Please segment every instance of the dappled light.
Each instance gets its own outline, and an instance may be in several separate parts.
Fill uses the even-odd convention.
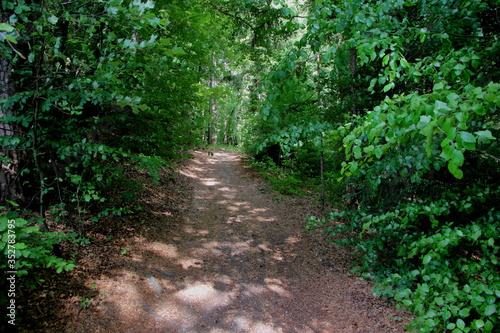
[[[209,157],[201,152],[194,152],[195,158],[183,173],[192,180],[194,190],[189,208],[175,227],[154,242],[137,236],[135,245],[131,245],[123,266],[106,272],[95,283],[103,297],[97,308],[97,320],[91,327],[101,327],[108,332],[143,332],[146,327],[152,332],[284,332],[349,332],[354,327],[358,327],[358,319],[351,319],[352,299],[350,293],[321,291],[319,281],[329,281],[334,289],[338,283],[345,283],[346,277],[339,278],[321,266],[312,269],[301,265],[311,260],[304,250],[309,248],[301,232],[284,225],[283,221],[303,224],[302,220],[287,214],[291,207],[280,209],[270,197],[260,193],[256,184],[242,177],[238,155],[220,151]],[[321,306],[330,302],[347,302],[344,309],[334,317]],[[175,217],[168,210],[152,212],[157,218],[171,219]],[[354,278],[349,285],[360,295],[365,295]],[[364,322],[371,323],[367,312],[356,310]],[[120,321],[120,329],[110,324],[114,320]],[[85,322],[80,322],[82,329],[87,326]],[[317,303],[317,297],[326,298]],[[366,299],[376,300],[366,294]],[[385,311],[383,307],[375,311]]]
[[[500,1],[404,0],[84,0],[2,1],[0,13],[0,253],[0,269],[7,277],[0,282],[0,332],[110,332],[300,332],[379,333],[417,330],[423,332],[495,332],[500,326],[500,70]]]

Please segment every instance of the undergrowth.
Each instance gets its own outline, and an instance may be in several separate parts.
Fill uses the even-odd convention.
[[[500,326],[499,310],[497,305],[500,298],[500,279],[499,268],[500,244],[499,240],[500,216],[496,201],[500,195],[500,188],[477,186],[468,190],[466,196],[456,198],[457,189],[446,191],[437,199],[424,199],[402,202],[391,209],[378,209],[371,207],[333,212],[325,219],[310,217],[306,229],[310,230],[320,228],[340,245],[354,246],[358,260],[356,270],[361,275],[374,281],[380,295],[398,301],[400,305],[413,312],[417,317],[412,323],[410,329],[416,329],[420,332],[491,332]]]
[[[261,160],[252,159],[250,165],[257,170],[260,176],[268,182],[273,190],[284,195],[298,195],[298,196],[310,194],[311,192],[316,193],[318,187],[316,179],[307,179],[296,170],[296,169],[279,166],[271,159],[266,157]]]

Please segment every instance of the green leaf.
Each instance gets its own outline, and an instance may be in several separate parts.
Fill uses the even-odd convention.
[[[471,326],[474,329],[479,329],[485,326],[485,324],[483,320],[482,319],[478,319],[474,321]]]
[[[375,147],[372,145],[366,147],[364,147],[363,150],[366,154],[368,154],[374,151]]]
[[[353,173],[358,170],[358,163],[356,162],[353,162],[349,163],[350,167],[349,165],[349,170],[352,174]]]
[[[438,115],[440,115],[444,112],[446,112],[452,110],[448,105],[446,102],[444,102],[437,100],[435,103],[434,109],[434,113]]]
[[[460,136],[463,142],[471,143],[475,143],[476,139],[475,138],[472,134],[468,132],[462,131],[461,133],[460,131]]]
[[[485,316],[490,316],[497,312],[496,305],[494,304],[490,304],[492,305],[488,305],[485,309],[484,312]]]
[[[464,157],[463,153],[459,150],[455,149],[456,150],[453,150],[450,162],[458,167],[460,167],[464,162]]]
[[[5,36],[5,38],[9,41],[14,44],[17,44],[17,41],[14,37],[10,36]]]
[[[485,302],[485,298],[484,297],[480,295],[476,295],[474,298],[477,302],[481,303]]]
[[[424,256],[422,262],[423,260],[423,264],[427,264],[432,260],[432,256],[428,254]]]
[[[402,302],[404,305],[408,307],[412,305],[413,303],[412,301],[408,299],[404,299]]]
[[[452,92],[447,95],[447,98],[450,103],[451,102],[455,102],[459,100],[460,100],[460,96],[457,94],[453,92]]]
[[[478,131],[474,133],[478,136],[477,139],[479,143],[488,143],[492,140],[495,140],[495,138],[489,130],[481,130],[483,131]]]
[[[437,121],[434,120],[429,123],[421,130],[421,135],[422,133],[425,137],[426,136],[431,138],[428,140],[432,140],[432,134],[437,125]]]
[[[441,156],[447,161],[451,160],[453,155],[454,150],[455,152],[455,148],[452,144],[448,144],[448,141],[442,148],[442,152]],[[450,140],[449,142],[451,142]]]
[[[47,19],[48,21],[48,22],[54,25],[57,24],[57,23],[59,19],[59,18],[53,15],[52,15]]]
[[[3,31],[10,32],[14,31],[14,27],[13,27],[10,25],[6,23],[0,23],[0,31]]]
[[[24,243],[16,243],[15,246],[16,250],[19,250],[27,248],[27,245]]]
[[[444,84],[441,82],[437,83],[436,83],[433,88],[433,91],[438,92],[443,90],[444,88]]]
[[[383,91],[383,92],[387,92],[395,87],[395,83],[394,82],[390,82],[390,83],[384,86]]]
[[[429,286],[427,285],[429,284],[424,283],[420,286],[420,290],[425,293],[428,293],[430,290]]]
[[[463,318],[468,317],[470,314],[470,308],[464,308],[459,311],[459,315]]]
[[[463,171],[458,167],[461,165],[457,165],[451,161],[448,164],[448,169],[453,176],[458,179],[462,179],[463,177]]]
[[[418,125],[417,123],[417,127],[418,129],[422,129],[428,124],[429,124],[432,118],[431,117],[426,115],[421,115],[420,118]]]
[[[461,330],[464,330],[465,326],[465,322],[461,319],[458,319],[456,323],[457,328]]]
[[[357,146],[356,146],[352,148],[354,149],[353,150],[354,158],[356,159],[360,159],[362,156],[362,152],[361,147]]]
[[[106,10],[111,16],[112,14],[112,16],[117,14],[118,13],[118,9],[117,7],[113,7],[111,6],[106,9]]]

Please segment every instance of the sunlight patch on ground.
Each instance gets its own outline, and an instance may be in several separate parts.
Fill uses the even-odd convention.
[[[276,222],[276,218],[274,217],[267,217],[257,216],[257,221],[262,222]]]
[[[251,206],[249,202],[247,201],[241,201],[239,202],[231,201],[232,206],[240,207],[246,209],[246,208],[250,208]]]
[[[242,283],[242,286],[244,289],[242,293],[244,296],[251,297],[256,295],[260,295],[266,292],[266,288],[261,284],[253,283]]]
[[[230,241],[226,242],[212,241],[205,243],[199,245],[201,246],[190,251],[192,255],[201,256],[206,255],[217,256],[221,256],[227,254],[233,257],[236,256],[243,255],[249,252],[255,252],[257,249],[250,244],[254,241],[252,240],[248,240],[244,241],[240,241],[234,242]]]
[[[266,245],[268,244],[260,244],[256,246],[258,247],[257,248],[263,251],[268,252],[272,252],[272,250]]]
[[[228,206],[227,209],[228,210],[233,213],[238,212],[242,210],[248,209],[248,207],[243,207],[232,205],[233,206]]]
[[[113,280],[107,280],[102,283],[99,283],[99,290],[101,293],[106,294],[106,301],[113,303],[116,308],[121,314],[121,316],[128,317],[132,310],[128,305],[128,304],[137,302],[141,297],[142,291],[137,289],[137,283],[140,279],[135,273],[127,270],[120,270]]]
[[[182,258],[177,260],[177,263],[181,265],[183,269],[187,270],[192,267],[193,268],[202,268],[203,262],[203,261],[198,259],[192,258]]]
[[[231,320],[234,327],[237,332],[248,332],[271,333],[279,333],[284,331],[281,329],[275,328],[272,324],[260,322],[256,322],[248,318],[239,315],[232,319]],[[217,331],[212,331],[214,333]]]
[[[280,279],[274,279],[266,278],[265,281],[267,288],[272,291],[278,294],[279,296],[288,298],[292,298],[293,296],[290,292],[285,289],[284,284]]]
[[[255,208],[250,211],[251,214],[256,214],[256,215],[261,213],[265,213],[269,211],[269,208]]]
[[[172,244],[168,244],[157,242],[150,242],[152,243],[145,244],[144,249],[152,252],[157,254],[162,257],[175,259],[179,257],[179,255],[178,250],[176,246]]]
[[[174,215],[171,212],[167,211],[163,212],[152,212],[153,214],[158,215],[168,216],[170,217]]]
[[[293,245],[294,244],[296,244],[300,242],[302,240],[299,237],[295,236],[292,236],[288,237],[285,241],[285,243]]]
[[[261,323],[255,323],[252,325],[252,329],[254,332],[265,333],[280,333],[284,331],[280,328],[280,329],[275,328],[272,324],[265,323],[259,322]]]
[[[233,188],[225,186],[226,187],[222,187],[218,188],[219,191],[224,192],[238,192],[238,189]]]
[[[205,236],[209,234],[209,231],[207,230],[202,230],[196,229],[190,226],[186,226],[183,231],[189,234],[191,234],[197,236]]]
[[[195,323],[199,318],[198,314],[192,311],[192,308],[188,305],[184,305],[179,302],[173,301],[166,301],[159,305],[156,309],[156,313],[165,320],[167,320],[171,329],[167,332],[175,332],[180,328],[186,330],[190,328],[189,322]]]
[[[242,222],[242,217],[238,216],[236,217],[229,217],[226,222],[227,224],[240,223]]]
[[[235,291],[229,292],[221,291],[214,288],[213,283],[195,282],[193,285],[189,286],[182,290],[178,291],[175,295],[175,297],[184,303],[187,303],[192,305],[196,305],[204,309],[209,311],[223,307],[228,306],[236,295]]]
[[[208,195],[203,196],[197,195],[199,196],[194,196],[194,199],[201,200],[211,200],[212,198],[212,196],[207,194]],[[200,210],[206,211],[208,209],[206,208],[202,208],[198,207],[195,209]]]
[[[252,251],[254,249],[249,244],[253,241],[249,240],[248,241],[232,242],[225,242],[220,244],[220,247],[225,249],[229,249],[230,251],[230,255],[232,256],[236,256],[244,254],[246,252]]]
[[[219,185],[220,183],[220,182],[213,178],[208,178],[204,179],[201,179],[202,183],[203,184],[207,186],[212,186]]]
[[[237,194],[236,192],[230,192],[222,194],[223,197],[227,199],[231,200],[236,198]]]
[[[275,260],[280,262],[284,260],[284,258],[281,252],[280,251],[276,251],[278,252],[273,253],[272,258]]]
[[[198,256],[206,255],[210,255],[219,256],[223,255],[223,253],[220,249],[220,243],[216,241],[212,241],[207,243],[202,244],[200,248],[193,249],[191,252],[194,255],[200,255]]]

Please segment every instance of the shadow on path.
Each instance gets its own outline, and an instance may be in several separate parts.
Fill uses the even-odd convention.
[[[340,332],[403,332],[403,323],[396,319],[396,312],[370,293],[368,284],[346,274],[330,271],[318,261],[313,240],[302,234],[302,227],[309,208],[292,200],[285,200],[280,203],[271,199],[271,195],[259,192],[259,182],[246,178],[240,163],[241,156],[231,152],[217,151],[212,157],[199,151],[182,174],[190,179],[193,187],[192,201],[188,210],[179,213],[182,217],[182,223],[164,233],[160,229],[155,239],[137,238],[124,265],[106,272],[96,284],[103,297],[92,313],[86,311],[70,331],[81,332],[158,332]],[[154,211],[155,216],[171,216],[172,211]]]

